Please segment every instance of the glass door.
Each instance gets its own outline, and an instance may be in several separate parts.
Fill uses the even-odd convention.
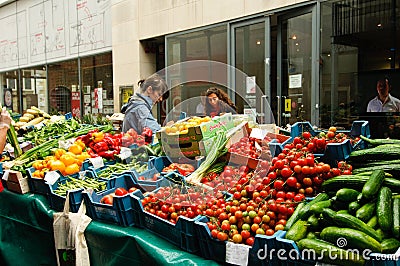
[[[271,119],[272,115],[269,106],[270,96],[269,73],[270,48],[269,37],[269,17],[262,17],[264,18],[233,24],[231,28],[231,55],[232,61],[231,63],[234,67],[230,72],[232,84],[229,86],[232,90],[230,95],[238,108],[239,113],[249,113],[258,118],[259,122],[266,123],[272,123]],[[269,118],[267,119],[265,114],[269,114]]]
[[[299,12],[283,15],[278,18],[278,42],[277,46],[278,52],[277,60],[278,64],[277,69],[278,73],[277,82],[277,116],[278,124],[282,126],[300,121],[310,121],[314,124],[315,110],[314,106],[318,107],[315,102],[315,94],[317,90],[314,84],[313,75],[314,67],[312,63],[315,56],[313,52],[313,39],[313,8]]]

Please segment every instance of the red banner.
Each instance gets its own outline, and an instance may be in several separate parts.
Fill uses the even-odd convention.
[[[80,107],[81,103],[80,105],[81,98],[80,100],[80,92],[72,92],[72,98],[71,103],[72,115],[75,117],[80,117],[80,111],[81,113]]]

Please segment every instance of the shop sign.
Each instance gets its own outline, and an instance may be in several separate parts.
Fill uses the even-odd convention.
[[[80,104],[80,92],[72,92],[71,95],[72,96],[71,103],[72,115],[75,117],[80,117],[80,111],[81,113]]]

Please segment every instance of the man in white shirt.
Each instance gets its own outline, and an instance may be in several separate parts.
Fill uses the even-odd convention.
[[[400,100],[393,96],[389,93],[390,88],[389,79],[386,78],[378,80],[377,84],[377,88],[378,96],[369,101],[367,108],[367,112],[400,112]]]

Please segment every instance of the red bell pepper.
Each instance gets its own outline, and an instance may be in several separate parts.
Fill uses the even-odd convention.
[[[117,155],[116,151],[112,151],[109,150],[105,151],[98,152],[98,155],[106,159],[110,160],[114,160],[116,158],[113,156]]]
[[[145,138],[143,136],[139,135],[138,135],[135,140],[135,143],[139,146],[145,145]]]
[[[103,151],[107,151],[109,148],[107,143],[103,141],[99,142],[94,144],[93,146],[92,142],[89,146],[91,148],[97,153],[99,154],[99,152]]]
[[[87,148],[86,151],[89,155],[91,158],[95,158],[99,156],[99,155],[94,152],[91,148]]]
[[[145,129],[144,127],[141,135],[145,138],[146,145],[147,144],[148,144],[152,142],[153,140],[153,133],[151,129],[147,127],[145,127]]]

